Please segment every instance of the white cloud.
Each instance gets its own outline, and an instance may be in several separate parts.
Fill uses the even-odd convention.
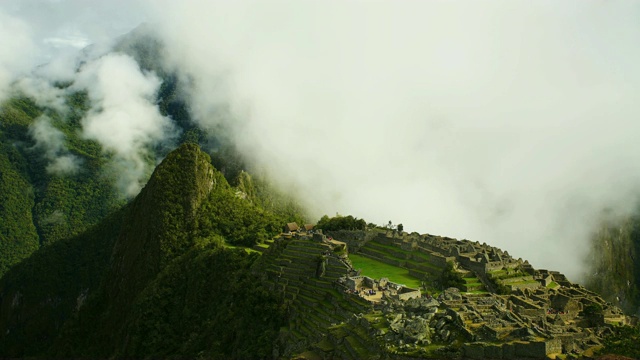
[[[65,100],[66,91],[63,89],[56,87],[51,84],[49,79],[37,76],[22,77],[14,83],[14,88],[25,95],[33,99],[38,106],[51,108],[63,114],[68,110]]]
[[[640,175],[640,143],[633,140],[638,130],[640,77],[638,41],[640,8],[636,2],[610,1],[521,2],[487,1],[370,2],[330,1],[227,1],[151,2],[174,64],[194,80],[192,103],[196,118],[204,124],[229,121],[244,151],[285,185],[295,184],[318,213],[351,213],[379,223],[388,221],[403,222],[406,229],[473,239],[499,246],[539,267],[558,268],[574,278],[580,273],[580,257],[588,249],[588,236],[603,207],[614,207],[627,211],[635,204]]]
[[[110,54],[83,66],[74,85],[75,89],[87,89],[92,103],[92,108],[83,120],[83,135],[87,138],[97,140],[105,150],[114,154],[119,187],[126,196],[133,196],[137,194],[149,174],[150,168],[147,160],[149,147],[171,139],[175,132],[174,126],[168,118],[162,116],[154,102],[161,80],[152,73],[142,73],[137,63],[131,57],[121,54]]]
[[[46,168],[47,172],[58,175],[68,175],[75,174],[79,169],[81,162],[79,158],[74,155],[69,153],[65,144],[65,137],[64,133],[52,125],[50,119],[45,116],[41,116],[33,122],[30,128],[31,135],[36,142],[36,146],[44,151],[44,156],[50,161]]]
[[[8,96],[9,86],[16,78],[24,72],[29,70],[34,65],[32,58],[34,54],[35,48],[31,38],[31,29],[28,24],[19,18],[6,14],[0,7],[0,102]]]

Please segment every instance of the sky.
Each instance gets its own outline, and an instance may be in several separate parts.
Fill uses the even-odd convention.
[[[151,96],[161,81],[153,74],[142,72],[124,56],[108,55],[86,68],[84,76],[74,73],[75,53],[91,43],[93,52],[106,51],[114,39],[144,22],[166,43],[166,64],[192,80],[188,99],[195,121],[207,128],[223,123],[254,168],[267,172],[278,185],[302,199],[316,218],[323,214],[350,214],[378,224],[403,223],[406,230],[480,241],[508,250],[512,256],[528,259],[535,267],[561,270],[576,281],[582,274],[591,236],[605,210],[624,216],[636,207],[640,174],[640,121],[640,21],[640,3],[633,1],[596,0],[536,1],[422,1],[348,0],[178,1],[1,0],[0,5],[0,42],[7,51],[0,52],[0,98],[18,74],[32,74],[36,64],[41,78],[79,78],[77,84],[90,90],[92,99],[117,115],[95,112],[86,120],[85,135],[122,150],[121,167],[138,178],[146,171],[137,168],[141,149],[147,144],[171,141],[172,124],[158,113]],[[142,185],[139,181],[126,189],[132,195]],[[122,82],[129,95],[117,97]]]

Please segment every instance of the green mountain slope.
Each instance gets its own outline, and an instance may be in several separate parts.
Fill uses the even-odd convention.
[[[89,297],[98,289],[110,262],[114,242],[118,234],[122,221],[128,209],[123,209],[110,216],[98,225],[77,236],[59,241],[49,246],[42,248],[10,270],[0,281],[0,332],[0,355],[13,357],[38,355],[45,352],[59,333],[66,321],[73,317]]]
[[[32,209],[35,203],[33,189],[20,167],[24,168],[26,165],[21,155],[10,144],[0,143],[0,220],[0,255],[0,276],[6,272],[11,266],[25,258],[39,247],[39,241],[32,215]]]
[[[117,197],[112,185],[113,180],[103,169],[109,158],[94,141],[82,139],[78,131],[80,120],[86,110],[88,100],[84,93],[74,93],[67,96],[68,112],[63,116],[55,110],[37,106],[32,100],[22,97],[16,97],[0,105],[0,217],[0,228],[4,228],[0,234],[0,277],[12,265],[18,262],[40,247],[79,234],[97,223],[124,203]],[[51,124],[51,128],[65,136],[66,155],[75,156],[82,165],[76,173],[59,174],[48,171],[49,160],[46,149],[34,140],[33,127],[40,115],[46,115]]]
[[[81,348],[89,354],[109,355],[115,351],[122,332],[123,320],[127,318],[131,304],[138,296],[169,263],[193,245],[194,240],[193,236],[195,217],[202,201],[215,186],[214,173],[209,157],[194,144],[185,145],[168,155],[155,171],[147,185],[130,205],[129,213],[114,245],[111,263],[101,287],[95,295],[80,312],[78,320],[68,331],[74,342],[82,344]]]
[[[5,336],[0,337],[0,355],[13,357],[54,355],[62,357],[75,356],[97,357],[182,354],[194,356],[201,353],[222,357],[256,354],[268,355],[284,315],[278,297],[262,289],[257,277],[249,271],[258,255],[249,256],[244,250],[225,248],[230,239],[241,239],[251,245],[263,236],[270,237],[277,231],[281,218],[256,206],[241,197],[211,165],[209,156],[193,144],[185,144],[168,155],[155,171],[145,187],[133,202],[88,231],[78,236],[58,241],[37,251],[30,257],[10,270],[0,281],[0,328]],[[218,337],[225,341],[211,341]]]

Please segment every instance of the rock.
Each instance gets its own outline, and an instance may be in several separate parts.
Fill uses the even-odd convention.
[[[445,328],[443,328],[439,333],[440,336],[443,341],[446,342],[449,340],[450,332],[450,331]]]
[[[403,329],[404,328],[402,323],[398,321],[398,322],[391,323],[390,326],[389,326],[392,331],[398,334],[402,333]]]
[[[429,337],[429,330],[428,323],[425,319],[421,318],[415,318],[407,322],[403,330],[403,335],[406,340],[412,342],[419,341]]]
[[[426,306],[428,308],[436,308],[440,306],[440,304],[436,299],[432,298],[431,299],[427,299],[425,304],[423,305]]]

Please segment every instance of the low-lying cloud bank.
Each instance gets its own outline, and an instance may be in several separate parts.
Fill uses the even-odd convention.
[[[267,170],[282,186],[295,191],[317,214],[352,214],[377,223],[402,223],[408,231],[427,232],[486,242],[508,250],[512,255],[529,259],[534,266],[559,269],[574,279],[579,277],[590,234],[605,207],[624,214],[635,208],[640,180],[640,143],[634,139],[639,130],[640,54],[637,45],[640,35],[640,4],[630,1],[480,1],[378,2],[334,1],[142,1],[118,7],[149,22],[166,44],[167,63],[190,81],[190,105],[195,121],[208,129],[224,123],[254,166]],[[94,75],[84,82],[97,106],[84,123],[86,137],[99,139],[107,149],[135,154],[147,144],[166,141],[171,124],[158,114],[151,95],[157,90],[158,79],[140,72],[125,56],[115,56],[90,66]],[[128,170],[139,176],[139,157],[121,156]],[[101,66],[121,75],[99,80]]]
[[[127,55],[119,54],[110,54],[93,61],[82,68],[77,77],[74,87],[87,90],[92,104],[91,110],[83,120],[83,134],[86,138],[96,140],[102,145],[104,150],[115,154],[114,171],[118,176],[118,188],[128,196],[134,196],[139,192],[148,176],[150,170],[147,158],[151,147],[161,142],[169,140],[175,132],[173,123],[167,118],[161,115],[155,101],[161,80],[152,73],[143,73],[134,59]]]
[[[65,134],[52,125],[51,121],[48,117],[43,115],[36,119],[30,128],[30,133],[36,143],[36,147],[42,149],[46,158],[49,162],[46,168],[47,172],[62,176],[76,174],[79,170],[81,160],[74,155],[69,153],[64,142],[65,138]]]
[[[604,207],[627,213],[636,203],[640,172],[640,143],[633,140],[640,129],[638,99],[640,87],[640,52],[636,46],[640,33],[640,5],[632,2],[570,1],[506,2],[498,1],[466,2],[432,1],[428,2],[260,1],[223,2],[193,1],[188,3],[167,1],[153,9],[173,64],[196,79],[192,100],[198,122],[220,121],[215,113],[228,104],[238,143],[258,166],[266,167],[284,185],[295,185],[316,214],[351,213],[377,223],[402,222],[406,229],[473,239],[508,249],[514,256],[528,258],[537,267],[559,268],[575,279],[581,271],[580,257],[587,251],[589,236]]]

